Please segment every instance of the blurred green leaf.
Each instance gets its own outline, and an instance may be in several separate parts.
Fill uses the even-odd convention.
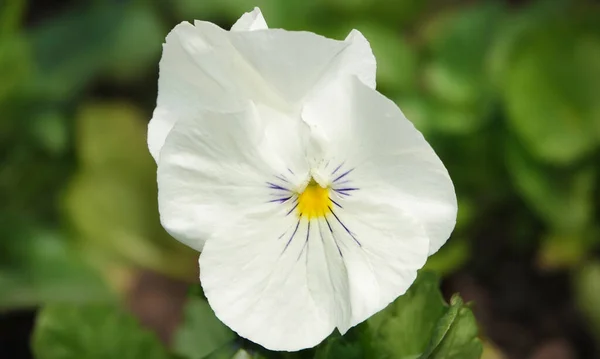
[[[0,37],[0,106],[7,97],[23,87],[23,83],[29,79],[33,69],[29,44],[23,36],[19,35],[9,36]]]
[[[537,257],[537,265],[540,269],[547,270],[553,270],[570,268],[578,264],[588,256],[595,245],[599,242],[600,238],[599,233],[594,233],[593,229],[584,228],[569,232],[552,231],[541,238],[541,243]]]
[[[560,232],[573,233],[585,228],[591,223],[593,212],[593,193],[597,176],[597,168],[592,165],[585,166],[569,170],[550,168],[537,163],[514,141],[509,141],[506,156],[507,164],[510,174],[517,189],[523,198],[540,217],[552,228]]]
[[[460,296],[454,295],[451,300],[451,306],[437,324],[430,342],[425,352],[418,359],[476,359],[480,358],[483,350],[482,342],[478,339],[478,328],[473,314],[468,306],[465,306]]]
[[[597,95],[600,91],[600,27],[597,21],[599,14],[598,10],[580,11],[575,7],[556,11],[542,12],[538,19],[531,24],[509,31],[510,40],[499,41],[501,48],[497,68],[497,77],[501,77],[502,93],[511,128],[522,140],[532,155],[547,162],[557,164],[567,164],[580,159],[599,147],[600,127],[597,122],[600,117],[600,104],[597,100]]]
[[[244,349],[240,349],[240,350],[236,352],[234,356],[230,359],[263,359],[265,358],[261,355],[257,353],[250,353]],[[211,355],[210,359],[220,359],[218,358],[213,358]]]
[[[574,274],[574,293],[578,307],[593,333],[596,339],[600,341],[600,306],[597,304],[600,303],[600,262],[596,260],[582,265]]]
[[[453,297],[450,308],[446,306],[439,290],[439,281],[434,274],[423,271],[405,295],[400,297],[385,309],[367,320],[367,342],[372,352],[371,356],[377,358],[440,358],[477,358],[481,351],[481,344],[477,338],[477,327],[470,309],[464,305],[458,296]]]
[[[168,236],[160,224],[157,204],[156,165],[148,152],[145,137],[145,117],[134,107],[121,103],[89,104],[82,109],[77,120],[77,151],[82,165],[80,172],[74,176],[64,196],[64,207],[71,222],[81,236],[81,240],[97,247],[140,265],[164,273],[180,277],[195,276],[198,254]]]
[[[119,28],[115,30],[115,38],[108,53],[106,73],[119,80],[132,80],[146,74],[149,69],[157,69],[163,43],[168,30],[163,25],[160,18],[155,10],[147,3],[136,4],[127,9],[127,19],[119,24]]]
[[[378,89],[385,92],[404,91],[409,92],[415,88],[417,59],[414,50],[400,34],[387,27],[382,26],[374,22],[364,22],[355,25],[355,28],[362,32],[369,42],[377,60],[377,75]]]
[[[154,334],[142,329],[132,316],[113,306],[97,305],[80,306],[66,305],[53,305],[44,307],[38,315],[32,342],[33,350],[37,359],[111,359],[115,358],[126,359],[165,359],[170,357]]]
[[[0,9],[0,38],[5,35],[13,33],[19,26],[22,20],[25,11],[27,6],[27,0],[4,0]]]
[[[48,110],[46,111],[42,111],[38,114],[32,120],[31,130],[37,141],[48,153],[56,156],[64,154],[66,152],[69,140],[68,135],[67,120],[59,111]]]
[[[191,297],[188,301],[185,307],[184,321],[175,333],[173,348],[175,353],[189,359],[199,359],[207,357],[235,339],[235,334],[216,317],[208,302],[202,299]]]
[[[160,23],[159,19],[148,6],[118,2],[97,2],[93,5],[75,7],[36,26],[30,33],[31,40],[37,65],[36,81],[30,85],[38,93],[52,99],[63,100],[74,96],[96,76],[107,71],[114,76],[128,79],[133,78],[156,62],[161,49],[161,45],[166,34]]]
[[[67,241],[58,233],[54,231],[33,228],[30,222],[17,219],[5,214],[0,225],[0,234],[3,239],[0,243],[0,309],[19,307],[28,307],[60,302],[68,303],[109,301],[114,299],[112,295],[98,274],[77,257],[77,253],[68,247]]]
[[[441,12],[423,27],[423,36],[429,49],[430,58],[423,66],[423,85],[428,96],[426,104],[429,108],[429,121],[437,131],[450,134],[469,134],[481,128],[490,118],[493,100],[492,86],[487,76],[486,66],[489,49],[501,21],[506,16],[503,7],[497,3],[485,2],[480,4],[448,12]]]
[[[119,170],[130,169],[134,174],[141,178],[156,171],[156,166],[147,149],[146,138],[146,125],[148,118],[139,109],[132,105],[124,102],[84,103],[78,114],[76,121],[76,147],[79,159],[85,168],[100,168],[104,169],[117,166]],[[152,178],[147,180],[154,182]]]
[[[427,262],[424,268],[426,270],[432,271],[441,276],[446,276],[452,273],[458,269],[470,258],[471,250],[469,242],[464,238],[453,236],[438,252],[428,258]]]

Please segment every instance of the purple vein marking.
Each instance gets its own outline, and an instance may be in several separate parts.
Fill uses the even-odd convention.
[[[289,197],[280,198],[268,201],[268,203],[277,202],[282,203],[290,199],[293,196],[289,196]]]
[[[297,259],[297,262],[300,259],[302,254],[303,254],[304,250],[307,246],[309,238],[310,232],[310,227],[311,223],[309,220],[308,224],[307,233],[306,237],[305,242]]]
[[[289,183],[289,182],[283,175],[279,176],[281,175],[276,175],[275,177],[287,183]]]
[[[272,183],[271,182],[267,182],[267,183],[269,186],[269,188],[279,190],[290,192],[290,190],[286,188],[280,186]]]
[[[295,204],[286,215],[287,216],[293,212],[297,207],[298,205],[297,201]]]
[[[331,234],[335,244],[341,257],[343,258],[343,255],[336,238],[332,228],[327,218],[324,218],[326,222]],[[322,241],[324,241],[322,232],[320,232]]]
[[[345,172],[339,176],[335,179],[333,181],[334,183],[341,179],[350,173],[355,169],[353,168]]]
[[[334,174],[343,166],[344,162],[343,162],[337,167],[336,167],[332,173],[333,174]]]
[[[355,191],[360,189],[358,188],[346,187],[344,188],[338,188],[334,189],[334,191],[338,192],[342,192]]]
[[[331,207],[329,207],[330,212],[334,215],[335,218],[346,231],[354,240],[360,247],[362,247],[361,243],[357,240],[353,233],[347,228],[335,213]]]
[[[294,174],[294,172],[289,168],[286,169],[292,174]]]
[[[337,207],[342,208],[343,208],[342,206],[330,197],[329,200],[333,201],[331,202],[334,203]]]
[[[292,234],[286,244],[281,254],[283,254],[286,250],[297,232],[298,228],[300,224],[300,220],[299,218],[296,226]]]

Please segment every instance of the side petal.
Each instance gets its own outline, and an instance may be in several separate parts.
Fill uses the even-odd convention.
[[[251,12],[244,13],[236,22],[231,28],[231,31],[252,31],[266,29],[268,28],[267,24],[259,8],[255,7]]]
[[[302,181],[302,173],[307,173],[306,164],[301,157],[302,128],[293,128],[298,122],[263,111],[252,105],[242,111],[231,113],[221,113],[204,111],[178,121],[170,132],[162,149],[157,173],[159,210],[162,226],[175,238],[200,252],[208,236],[221,226],[227,226],[233,214],[244,214],[258,204],[282,197],[280,192],[268,182],[277,180],[278,175],[285,173],[289,185]],[[288,168],[294,168],[298,178],[288,172]]]
[[[350,78],[332,82],[320,92],[304,107],[302,117],[311,128],[314,137],[321,142],[324,157],[333,159],[353,169],[352,178],[355,182],[353,187],[359,187],[370,196],[397,207],[420,222],[426,230],[430,243],[429,253],[433,254],[446,242],[455,225],[457,208],[456,197],[452,182],[443,164],[419,131],[409,122],[394,103],[356,79]]]
[[[286,216],[286,211],[257,207],[253,213],[232,221],[228,227],[217,233],[208,240],[199,260],[200,268],[200,280],[206,296],[217,317],[240,335],[271,350],[294,351],[315,346],[328,336],[335,329],[337,311],[341,309],[336,306],[332,283],[329,278],[327,261],[317,226],[292,214]]]

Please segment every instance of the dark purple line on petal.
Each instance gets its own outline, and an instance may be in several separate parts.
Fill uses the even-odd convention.
[[[285,246],[281,254],[283,254],[288,247],[294,237],[297,232],[298,228],[300,224],[300,220],[299,218],[296,226],[293,232]]]
[[[297,201],[295,204],[286,215],[287,216],[293,212],[297,207],[298,205]]]
[[[330,212],[333,214],[336,219],[340,224],[346,231],[354,240],[360,247],[362,247],[361,243],[357,240],[353,233],[347,228],[335,213],[331,207],[329,207]]]
[[[340,208],[344,208],[343,207],[330,197],[329,198],[332,202],[333,203],[338,207]]]
[[[288,196],[290,197],[280,198],[268,201],[268,203],[277,202],[283,203],[284,202],[290,199],[291,199],[292,196]]]
[[[341,179],[350,173],[355,169],[353,168],[345,172],[339,176],[335,179],[333,181],[334,183]]]
[[[335,244],[341,257],[342,259],[343,257],[343,255],[336,238],[332,228],[329,222],[326,217],[324,218],[326,222],[331,234]],[[324,241],[323,236],[324,235],[320,232],[321,237],[322,241]]]
[[[294,174],[294,172],[289,168],[286,169],[292,174]]]
[[[332,173],[333,174],[334,174],[343,166],[344,162],[343,162],[337,167],[336,167]]]
[[[307,233],[306,237],[305,242],[297,259],[297,262],[300,259],[302,254],[303,254],[304,250],[307,246],[309,238],[310,232],[310,227],[311,223],[309,220],[308,224]]]
[[[273,189],[286,191],[290,192],[290,190],[286,188],[280,186],[272,183],[270,182],[266,182],[269,186],[269,188]]]
[[[335,188],[334,191],[339,192],[343,192],[354,191],[359,190],[359,188],[346,187],[344,188]]]
[[[333,230],[329,222],[326,217],[324,218],[326,222],[331,233],[333,234]]]
[[[275,177],[287,183],[289,183],[289,182],[283,175],[279,176],[281,175],[276,175]]]

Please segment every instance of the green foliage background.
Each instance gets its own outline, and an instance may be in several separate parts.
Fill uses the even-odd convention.
[[[0,0],[0,311],[42,306],[32,344],[38,359],[79,358],[269,358],[273,357],[360,358],[479,358],[482,349],[473,313],[457,296],[446,305],[439,291],[438,277],[446,277],[469,264],[477,234],[494,224],[499,209],[510,209],[515,215],[504,225],[515,251],[534,250],[538,269],[567,271],[573,278],[573,294],[593,333],[600,342],[600,214],[600,154],[600,5],[590,0],[537,1],[351,0],[239,0],[81,1],[59,2]],[[159,225],[156,198],[155,165],[147,151],[144,134],[155,103],[161,45],[170,28],[182,20],[206,19],[227,28],[241,15],[259,5],[271,27],[311,31],[341,39],[353,28],[361,30],[370,41],[378,61],[378,89],[397,102],[409,119],[422,131],[449,169],[460,201],[457,228],[446,246],[432,258],[410,292],[344,337],[334,335],[317,348],[296,354],[273,354],[240,339],[219,323],[199,292],[189,296],[183,321],[167,349],[122,306],[133,272],[149,270],[192,283],[197,279],[197,254],[170,238]]]

